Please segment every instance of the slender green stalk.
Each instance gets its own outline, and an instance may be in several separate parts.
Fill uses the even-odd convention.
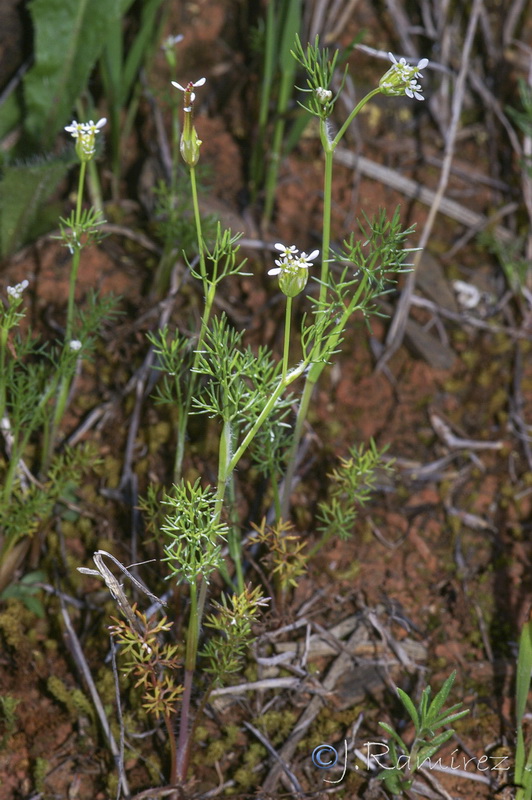
[[[301,16],[301,0],[289,0],[289,2],[278,3],[279,10],[283,12],[279,14],[277,28],[274,32],[271,26],[267,31],[270,36],[276,35],[277,40],[274,44],[279,52],[279,90],[277,104],[277,115],[271,145],[269,149],[270,159],[265,182],[265,202],[263,216],[263,225],[267,226],[271,219],[274,207],[286,121],[286,115],[293,88],[295,71],[295,64],[290,55],[292,44],[300,26]],[[267,41],[267,53],[273,43]],[[275,5],[275,0],[270,0],[271,6]]]
[[[332,141],[332,146],[334,150],[343,137],[351,123],[365,105],[376,95],[382,92],[381,87],[377,87],[362,98],[352,111]]]
[[[205,295],[207,295],[208,287],[206,271],[204,247],[202,233],[201,218],[199,206],[196,181],[195,168],[194,166],[190,166],[191,189],[192,193],[193,209],[197,235],[199,254],[200,273],[202,278]]]
[[[7,327],[1,327],[0,330],[0,426],[4,417],[6,405],[6,386],[5,382],[6,368],[6,355],[8,336],[8,332]]]
[[[180,412],[177,433],[176,453],[174,463],[174,481],[177,482],[181,477],[186,435],[192,400],[197,384],[197,368],[203,341],[207,330],[215,297],[216,284],[210,281],[206,295],[205,303],[193,360],[186,389],[186,397]]]
[[[72,336],[74,313],[75,293],[83,244],[80,240],[82,206],[87,163],[81,160],[74,226],[74,234],[73,255],[69,281],[69,292],[67,308],[67,316],[65,330],[64,348],[69,347]],[[45,426],[43,453],[42,471],[45,476],[48,470],[59,426],[64,415],[72,382],[71,376],[63,376],[61,379],[53,416],[51,426]]]
[[[282,379],[285,380],[288,369],[288,364],[290,340],[291,317],[293,298],[288,295],[286,300],[285,321],[284,344],[282,371]]]
[[[198,612],[198,602],[197,587],[196,583],[190,583],[190,612],[186,643],[184,678],[178,741],[177,746],[176,766],[177,778],[181,781],[185,780],[188,766],[190,742],[190,711],[193,677],[196,664],[200,627],[200,618]]]
[[[327,132],[327,122],[320,118],[320,137],[324,153],[324,189],[322,231],[322,258],[320,292],[320,304],[325,303],[328,284],[330,252],[332,188],[333,166],[334,151],[351,123],[355,117],[370,99],[381,91],[378,87],[367,94],[355,107],[333,140],[329,139]],[[317,363],[312,366],[307,375],[301,401],[298,410],[293,439],[287,464],[281,508],[281,518],[286,519],[288,515],[290,494],[296,467],[297,456],[307,414],[314,388],[325,367],[325,363]],[[366,283],[364,277],[355,295],[357,302]],[[347,309],[354,309],[356,305],[352,299]],[[344,313],[342,327],[349,317]],[[342,330],[338,329],[337,340]]]

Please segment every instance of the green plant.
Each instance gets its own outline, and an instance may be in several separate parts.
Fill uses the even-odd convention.
[[[25,316],[23,301],[29,283],[27,279],[7,288],[7,301],[0,302],[0,428],[5,446],[6,459],[0,466],[2,485],[0,492],[0,591],[5,591],[23,560],[32,537],[49,518],[54,506],[81,476],[91,463],[94,455],[83,446],[74,451],[66,447],[58,454],[60,427],[66,411],[75,376],[84,358],[90,358],[102,320],[113,316],[114,298],[99,299],[95,293],[89,293],[85,309],[78,309],[74,300],[82,250],[97,241],[103,220],[98,210],[82,208],[86,171],[96,152],[96,139],[106,119],[96,122],[72,123],[67,129],[75,139],[75,149],[80,165],[77,200],[75,208],[67,219],[60,218],[61,241],[73,256],[70,272],[68,298],[63,341],[47,346],[32,336],[31,329],[21,336],[19,330]],[[43,613],[30,580],[8,589],[7,596],[18,596],[38,613]],[[26,463],[31,451],[31,462]]]
[[[216,314],[216,299],[221,283],[244,273],[238,257],[239,237],[218,226],[214,243],[207,242],[200,213],[196,172],[202,144],[194,124],[195,93],[205,85],[205,78],[173,86],[183,93],[183,113],[179,149],[189,173],[198,260],[188,260],[188,268],[203,302],[195,331],[174,334],[167,327],[149,337],[161,376],[157,399],[175,407],[177,420],[174,484],[170,490],[149,489],[142,505],[150,517],[148,525],[162,543],[167,574],[180,596],[188,595],[188,610],[182,622],[184,643],[182,665],[176,661],[177,650],[166,651],[151,638],[152,627],[164,641],[170,623],[153,623],[130,606],[118,581],[100,563],[99,570],[126,619],[115,626],[115,633],[127,647],[128,671],[139,679],[146,708],[164,716],[171,748],[171,783],[185,782],[194,727],[214,685],[228,679],[238,669],[253,634],[252,623],[266,601],[259,587],[247,586],[241,538],[241,522],[238,510],[239,468],[249,459],[271,482],[276,517],[274,526],[257,528],[257,543],[272,549],[269,567],[281,599],[303,573],[307,555],[288,525],[288,499],[302,429],[315,383],[340,347],[349,320],[357,310],[367,316],[376,312],[375,298],[390,288],[395,274],[405,269],[407,231],[401,228],[398,209],[390,219],[384,211],[360,225],[360,236],[348,236],[339,255],[330,251],[332,153],[355,115],[375,94],[406,94],[421,99],[417,67],[395,62],[376,88],[359,103],[333,140],[327,123],[335,102],[329,87],[337,57],[320,52],[317,41],[305,51],[297,40],[295,57],[309,71],[309,111],[319,117],[321,138],[325,154],[325,190],[322,249],[307,254],[294,245],[275,243],[276,257],[268,274],[277,278],[285,303],[282,355],[277,360],[269,348],[245,346],[244,332],[234,328],[225,314]],[[331,536],[348,517],[347,502],[367,499],[378,454],[373,444],[367,454],[353,452],[337,476],[337,503],[330,513],[323,507],[323,517]],[[185,481],[182,476],[187,432],[192,414],[211,417],[217,436],[213,481]],[[307,311],[295,322],[294,299],[302,300],[314,263],[320,257],[319,297],[310,296]],[[293,433],[287,423],[293,402],[292,386],[305,377],[305,386]],[[209,601],[209,583],[217,571],[230,589],[217,602]],[[192,711],[193,691],[201,691],[201,699],[194,718]],[[215,632],[201,649],[203,626]],[[285,471],[283,497],[276,488]],[[177,740],[172,732],[177,711]]]
[[[389,750],[392,767],[386,767],[379,777],[394,795],[404,794],[412,785],[414,778],[414,773],[427,763],[454,734],[454,729],[448,729],[436,735],[436,730],[455,722],[469,713],[468,709],[460,710],[462,703],[458,703],[445,710],[442,709],[449,695],[457,673],[453,671],[440,690],[431,700],[432,689],[427,685],[423,690],[420,701],[417,707],[407,693],[397,687],[397,693],[414,726],[415,734],[412,744],[408,747],[402,738],[392,726],[381,721],[380,725],[390,736]]]
[[[333,537],[337,536],[344,540],[350,537],[354,523],[358,516],[358,511],[368,503],[374,491],[378,467],[389,472],[392,468],[392,462],[384,463],[382,459],[387,447],[379,452],[373,439],[367,448],[363,445],[350,447],[349,458],[341,458],[339,467],[330,474],[329,495],[327,500],[319,502],[317,518],[322,524],[318,530],[323,534],[308,554],[310,558]]]
[[[14,733],[16,729],[17,719],[16,710],[21,700],[10,695],[0,695],[0,709],[2,725],[3,729],[0,741],[0,751],[2,750],[10,738]]]
[[[532,669],[532,615],[522,627],[519,643],[516,680],[516,712],[517,734],[515,760],[514,781],[517,787],[516,794],[516,800],[532,800],[532,745],[529,746],[528,753],[526,751],[523,725],[531,683]]]
[[[120,0],[121,16],[116,16],[110,20],[105,32],[105,41],[99,64],[110,122],[111,160],[113,176],[112,190],[114,198],[118,197],[121,171],[121,147],[127,140],[137,113],[142,86],[138,79],[140,70],[154,48],[159,31],[159,13],[163,0],[146,0],[141,6],[138,30],[131,41],[126,40],[126,29],[123,18],[133,0]],[[124,121],[120,120],[123,112],[125,117]]]

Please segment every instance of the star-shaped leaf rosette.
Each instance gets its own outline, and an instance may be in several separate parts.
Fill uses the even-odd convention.
[[[281,257],[275,260],[276,267],[269,270],[268,275],[274,276],[279,274],[279,286],[282,292],[288,297],[293,298],[303,291],[308,281],[308,269],[312,264],[313,260],[319,255],[319,250],[315,250],[308,255],[304,252],[300,253],[294,245],[287,246],[277,242],[274,247],[281,252]]]

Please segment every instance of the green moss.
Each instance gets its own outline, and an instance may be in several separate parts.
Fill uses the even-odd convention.
[[[251,787],[257,784],[257,775],[252,768],[248,767],[240,767],[235,773],[233,777],[237,785],[244,789],[252,788]]]
[[[246,749],[244,757],[244,761],[247,766],[251,767],[255,766],[261,762],[261,761],[267,754],[266,748],[258,742],[252,742],[250,746]]]
[[[209,736],[209,733],[206,727],[199,725],[194,729],[194,741],[200,743],[198,742],[203,742],[207,740]]]
[[[297,719],[297,715],[294,711],[285,709],[281,711],[272,711],[262,715],[254,720],[254,724],[267,735],[272,744],[276,744],[284,741],[290,733]]]
[[[48,678],[47,687],[50,693],[58,700],[65,705],[73,720],[77,720],[80,714],[85,715],[94,723],[94,710],[92,705],[88,699],[79,688],[69,688],[57,675],[52,675]]]
[[[49,763],[47,759],[38,756],[33,763],[33,780],[35,789],[40,795],[44,794],[45,779],[49,769]]]
[[[27,649],[28,644],[27,633],[28,625],[26,624],[28,613],[21,601],[14,599],[8,600],[6,609],[0,615],[0,629],[7,645],[17,652],[23,650]]]
[[[219,739],[211,742],[204,753],[201,758],[201,763],[206,763],[213,766],[216,762],[221,760],[225,754],[230,752],[232,750],[224,739]]]
[[[152,454],[156,453],[162,445],[169,441],[172,435],[172,429],[170,423],[165,421],[159,421],[157,424],[149,426],[147,430],[148,448],[149,453]]]

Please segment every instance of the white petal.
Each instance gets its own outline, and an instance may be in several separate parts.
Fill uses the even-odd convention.
[[[206,81],[206,79],[204,76],[197,81],[193,83],[194,88],[195,87],[199,87],[204,85]]]
[[[270,269],[267,274],[271,276],[274,276],[279,274],[282,272],[281,268],[272,268],[274,269]]]
[[[311,253],[311,254],[306,257],[309,260],[314,260],[319,254],[319,250],[317,249]]]
[[[102,118],[97,122],[95,127],[99,130],[100,129],[105,126],[106,122],[107,124],[107,120],[104,116],[104,118]]]
[[[428,65],[429,61],[427,58],[423,58],[418,64],[416,68],[417,70],[421,70],[425,68]]]
[[[280,251],[286,251],[287,249],[285,245],[281,243],[275,243],[274,246],[274,248]]]
[[[186,90],[185,88],[178,83],[174,81],[171,82],[173,86],[183,92],[187,91]]]

